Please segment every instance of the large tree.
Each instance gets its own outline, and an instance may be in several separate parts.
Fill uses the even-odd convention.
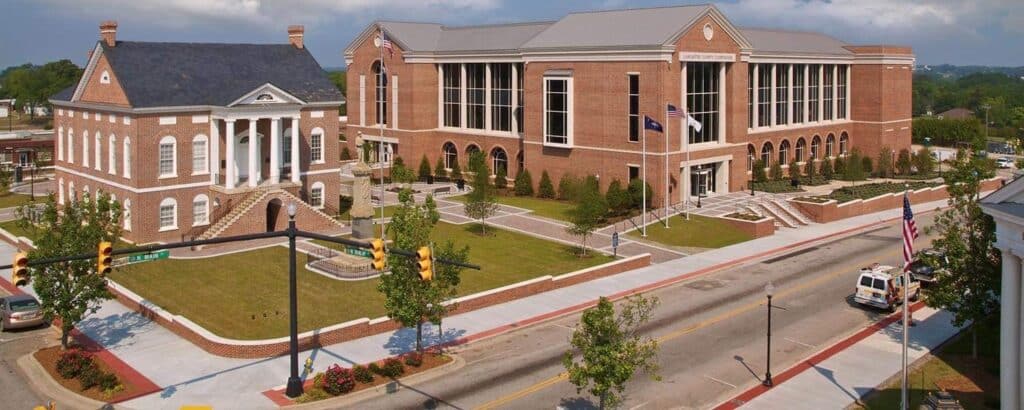
[[[467,195],[467,199],[464,205],[464,211],[469,218],[481,220],[481,233],[486,235],[486,219],[496,214],[498,210],[497,198],[495,193],[496,189],[489,181],[490,171],[482,153],[478,151],[471,154],[469,161],[470,171],[474,173],[471,185],[473,190]]]
[[[58,208],[52,194],[43,207],[36,209],[31,204],[19,208],[19,224],[24,228],[35,227],[41,235],[33,242],[36,248],[29,253],[29,261],[34,260],[97,252],[99,241],[115,242],[120,236],[121,231],[119,223],[121,212],[120,205],[103,193],[96,199],[84,194],[79,201],[67,203]],[[69,335],[74,326],[90,314],[98,310],[102,301],[114,297],[107,289],[106,278],[98,274],[96,258],[30,267],[32,285],[39,297],[45,320],[60,319],[62,348],[67,348]]]
[[[45,105],[50,97],[78,81],[82,74],[83,70],[67,59],[48,63],[41,66],[27,64],[22,66],[5,70],[0,81],[0,88],[7,97],[16,98],[20,105],[36,106]]]
[[[980,180],[994,176],[994,169],[989,161],[960,151],[953,163],[953,169],[944,175],[950,195],[949,202],[950,208],[937,215],[933,226],[927,228],[928,232],[938,234],[932,242],[933,248],[943,253],[946,259],[940,260],[934,256],[923,255],[923,259],[934,266],[945,266],[936,274],[936,282],[925,295],[925,301],[930,306],[947,310],[953,314],[953,323],[958,326],[986,318],[999,308],[1001,254],[993,245],[995,241],[995,224],[991,216],[983,213],[979,205]],[[976,333],[974,347],[976,356]]]
[[[563,363],[568,373],[569,381],[577,387],[577,394],[584,389],[599,398],[599,408],[614,407],[620,402],[626,383],[640,370],[658,381],[656,357],[658,346],[656,340],[640,335],[639,330],[651,317],[653,310],[658,304],[658,299],[636,296],[623,302],[617,316],[613,304],[602,296],[596,306],[585,310],[569,341],[573,349],[564,354]],[[580,358],[574,358],[577,352]]]

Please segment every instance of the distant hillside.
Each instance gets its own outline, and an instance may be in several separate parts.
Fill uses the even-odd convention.
[[[949,79],[956,79],[973,74],[980,73],[1000,73],[1015,78],[1024,79],[1024,67],[1001,67],[979,66],[959,66],[944,64],[940,65],[919,65],[915,67],[915,74],[926,75]]]

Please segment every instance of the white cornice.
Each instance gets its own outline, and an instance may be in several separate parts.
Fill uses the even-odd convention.
[[[176,113],[189,112],[202,112],[209,111],[239,109],[219,106],[206,105],[188,106],[156,107],[136,108],[112,106],[92,103],[72,102],[52,99],[48,101],[55,106],[89,110],[115,112],[123,114],[131,114],[135,115],[146,114]],[[335,108],[346,103],[343,101],[334,101],[332,102],[319,102],[297,105],[289,105],[289,107],[297,107],[298,109],[317,108]],[[269,110],[280,109],[283,105],[271,106]],[[252,107],[244,107],[243,110],[248,110]]]
[[[141,193],[158,192],[171,190],[204,187],[211,185],[208,178],[203,182],[163,186],[144,188],[136,188],[116,182],[101,178],[58,165],[54,167],[55,170],[80,177],[92,180],[96,182],[137,194]]]
[[[103,49],[99,42],[97,42],[92,53],[91,54],[85,70],[76,87],[72,97],[70,101],[78,101],[80,98],[86,84],[94,71],[99,59],[99,58],[103,51]]]

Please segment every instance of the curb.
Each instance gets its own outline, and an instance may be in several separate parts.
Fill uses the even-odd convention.
[[[59,408],[86,409],[99,409],[109,403],[99,401],[82,396],[69,390],[52,379],[42,366],[33,356],[34,353],[30,353],[17,359],[17,364],[24,372],[30,384],[52,398]],[[125,409],[123,406],[114,405],[114,409]]]

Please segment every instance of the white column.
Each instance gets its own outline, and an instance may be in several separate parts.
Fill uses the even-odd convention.
[[[753,101],[752,105],[753,109],[753,120],[750,128],[758,128],[759,124],[759,116],[760,112],[759,101],[759,71],[760,67],[758,64],[754,64],[753,83],[753,97]]]
[[[366,79],[365,75],[360,75],[359,78],[359,126],[366,126]]]
[[[845,82],[846,107],[845,108],[846,113],[845,117],[847,120],[851,120],[851,109],[852,105],[851,94],[851,65],[845,65],[844,69],[846,73]]]
[[[491,86],[492,71],[491,70],[491,64],[487,63],[485,66],[485,130],[493,130],[492,121],[492,116],[491,107],[492,103]]]
[[[391,115],[392,117],[390,127],[392,129],[398,129],[398,95],[399,97],[398,81],[399,77],[396,75],[392,75],[391,90]]]
[[[235,120],[231,119],[225,120],[226,126],[225,138],[226,144],[226,177],[225,186],[230,189],[235,187],[237,182],[237,176],[235,160],[236,157],[235,150],[236,137],[235,132]]]
[[[776,91],[777,85],[777,70],[778,64],[771,64],[770,92],[770,104],[769,108],[770,118],[770,125],[773,126],[777,125],[777,95]]]
[[[787,64],[787,108],[786,112],[787,112],[786,124],[792,124],[794,115],[792,107],[792,101],[794,100],[793,89],[793,64]]]
[[[1019,409],[1020,367],[1019,359],[1015,360],[1020,355],[1021,337],[1021,262],[1018,256],[1014,255],[1009,249],[1003,249],[1002,254],[1002,263],[1000,331],[1000,373],[1001,409],[1006,410]]]
[[[718,143],[726,143],[726,129],[727,107],[726,100],[727,102],[726,91],[727,87],[726,70],[726,63],[724,62],[719,63],[719,96],[718,119]],[[688,132],[687,119],[683,118],[683,129]]]
[[[1017,388],[1009,391],[1016,391],[1017,396],[1014,403],[1017,407],[1024,406],[1024,323],[1021,322],[1024,320],[1024,270],[1021,270],[1021,259],[1016,255],[1012,255],[1017,264],[1017,285],[1016,302],[1019,307],[1016,315],[1012,321],[1017,324],[1018,330],[1017,337],[1014,345],[1017,349],[1014,355],[1018,358],[1018,362],[1014,364],[1016,372]],[[1007,369],[1007,367],[1002,367],[1002,369]]]
[[[295,183],[300,183],[299,150],[299,116],[294,116],[292,119],[291,153],[291,181]],[[322,137],[327,139],[327,136]]]
[[[832,108],[832,114],[829,120],[833,120],[838,117],[838,77],[838,65],[832,65],[832,102],[831,100]]]
[[[467,123],[467,77],[466,64],[460,64],[460,104],[460,128],[468,128]]]
[[[809,74],[809,64],[804,64],[803,69],[802,92],[803,109],[802,116],[802,123],[807,123],[809,118],[809,105],[808,101],[809,97],[809,80],[808,82]]]
[[[818,64],[818,97],[817,101],[818,107],[818,122],[824,121],[824,80],[823,76],[824,72],[824,64]]]
[[[445,110],[444,99],[445,88],[444,75],[444,64],[442,63],[437,64],[438,70],[438,99],[437,108],[438,120],[437,127],[439,128],[444,127],[444,114]]]
[[[511,131],[514,135],[518,135],[519,131],[519,125],[517,115],[515,115],[518,104],[518,65],[514,63],[511,66]]]
[[[258,144],[257,127],[258,118],[249,118],[249,131],[248,135],[249,139],[248,148],[248,187],[256,187],[258,184],[258,173],[260,161],[259,161],[257,148]]]
[[[270,183],[276,184],[280,182],[280,157],[281,137],[280,133],[281,129],[280,125],[281,119],[280,117],[271,118],[271,132],[270,155]]]
[[[219,162],[220,164],[220,143],[219,120],[211,117],[210,122],[210,132],[209,149],[210,153],[209,160],[209,167],[211,184],[217,185],[219,179],[220,171]]]

